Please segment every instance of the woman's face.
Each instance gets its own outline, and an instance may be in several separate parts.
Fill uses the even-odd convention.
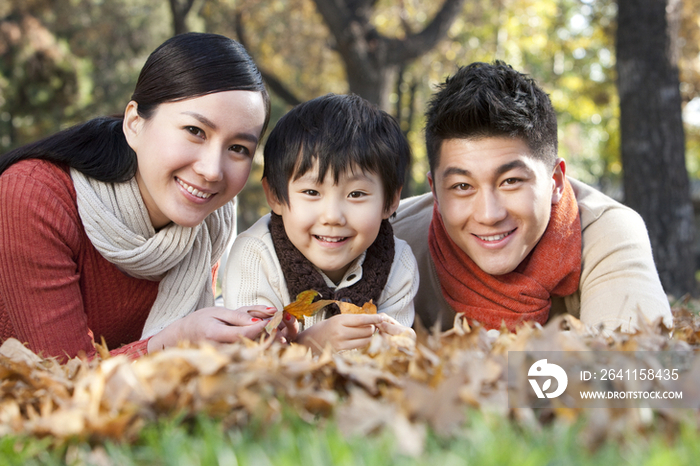
[[[187,227],[197,226],[212,212],[233,199],[246,183],[265,118],[265,106],[260,92],[235,90],[219,92],[185,100],[160,104],[148,120],[138,115],[136,102],[130,102],[125,112],[124,131],[128,142],[137,155],[138,165],[136,179],[154,228],[159,229],[172,222]]]

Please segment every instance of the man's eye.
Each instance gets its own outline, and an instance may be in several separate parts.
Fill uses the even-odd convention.
[[[467,190],[471,188],[471,185],[470,185],[466,183],[459,183],[454,185],[453,185],[452,189],[459,190]]]
[[[516,178],[509,178],[505,180],[504,180],[503,184],[506,185],[514,185],[521,181],[520,179]]]

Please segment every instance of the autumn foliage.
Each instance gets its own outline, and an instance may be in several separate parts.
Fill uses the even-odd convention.
[[[308,422],[333,417],[343,433],[364,435],[383,429],[392,430],[405,453],[420,454],[428,427],[439,435],[448,435],[461,427],[472,409],[513,420],[520,425],[535,429],[547,422],[586,419],[582,440],[592,447],[605,440],[613,440],[631,429],[642,431],[662,427],[671,430],[683,420],[697,421],[697,412],[688,410],[595,409],[595,416],[553,403],[546,409],[508,408],[506,366],[508,350],[546,350],[553,351],[598,350],[632,351],[653,350],[697,350],[700,337],[699,317],[683,308],[674,309],[676,327],[672,334],[660,324],[646,324],[635,334],[601,335],[570,316],[553,318],[545,327],[526,325],[513,334],[504,329],[495,335],[457,318],[454,328],[446,332],[417,329],[417,341],[407,337],[375,334],[367,349],[335,353],[328,349],[316,357],[303,346],[282,344],[270,337],[224,345],[205,344],[167,349],[132,361],[123,356],[110,357],[104,348],[95,360],[75,358],[64,364],[37,356],[15,339],[6,340],[0,348],[0,436],[16,433],[54,437],[59,440],[74,436],[90,439],[133,439],[145,423],[178,413],[207,413],[228,426],[244,426],[253,419],[273,422],[290,409]],[[700,371],[692,377],[700,379]]]

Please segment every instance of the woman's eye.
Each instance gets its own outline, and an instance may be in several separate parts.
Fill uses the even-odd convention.
[[[231,146],[229,150],[230,150],[234,152],[239,153],[246,155],[250,155],[250,150],[245,146],[236,144],[236,145]]]
[[[204,132],[199,128],[195,126],[186,126],[185,129],[191,134],[198,137],[202,137],[204,136]]]

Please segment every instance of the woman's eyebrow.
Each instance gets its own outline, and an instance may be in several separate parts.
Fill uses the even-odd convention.
[[[180,113],[193,117],[205,125],[215,130],[217,129],[217,128],[216,124],[204,116],[196,112],[190,111],[184,111]]]

